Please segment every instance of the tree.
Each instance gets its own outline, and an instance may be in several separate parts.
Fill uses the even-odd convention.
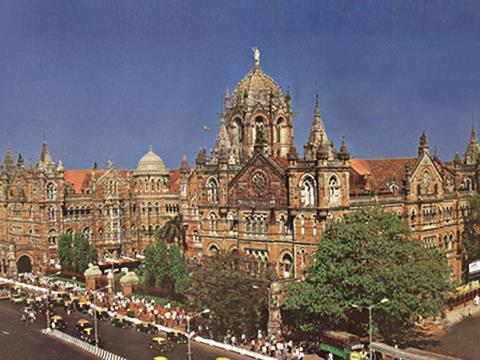
[[[184,255],[188,247],[186,237],[186,225],[184,224],[183,215],[179,213],[174,217],[169,219],[166,225],[165,223],[163,236],[168,244],[177,244],[181,250]]]
[[[480,259],[480,195],[476,195],[470,200],[468,216],[465,218],[464,227],[464,232],[462,238],[463,268],[464,280],[468,280],[468,264],[473,261]]]
[[[437,250],[423,248],[418,240],[411,239],[408,225],[399,219],[396,215],[387,213],[379,208],[361,210],[348,215],[341,221],[330,222],[315,252],[313,265],[306,271],[306,282],[291,284],[284,306],[293,322],[293,326],[307,337],[315,336],[325,329],[335,329],[344,330],[361,335],[366,335],[368,330],[368,311],[365,307],[377,303],[386,296],[390,301],[377,307],[373,310],[373,322],[374,332],[385,339],[400,341],[408,330],[412,328],[414,319],[420,316],[425,317],[438,315],[454,288],[450,278],[451,271],[444,255]],[[352,304],[360,305],[364,310],[353,309]]]
[[[83,273],[88,267],[89,263],[97,262],[97,255],[95,247],[91,245],[85,237],[79,234],[75,234],[73,245],[73,259],[74,257],[73,266],[73,270],[79,273]]]
[[[146,285],[166,289],[170,295],[182,295],[187,286],[189,281],[188,276],[188,263],[179,250],[178,246],[169,246],[164,238],[165,230],[160,230],[156,235],[156,242],[155,246],[146,248],[145,253],[145,277]]]
[[[272,270],[264,270],[258,273],[254,273],[253,259],[233,253],[225,253],[221,252],[215,255],[204,258],[202,262],[192,273],[190,279],[191,283],[187,293],[191,305],[195,310],[200,311],[207,309],[211,310],[212,324],[212,329],[215,335],[223,335],[228,330],[237,335],[244,333],[254,335],[260,327],[262,309],[266,308],[268,301],[267,297],[268,287],[273,276]]]
[[[59,251],[60,263],[62,270],[66,270],[69,271],[73,270],[73,262],[72,235],[68,234],[64,234],[60,236],[59,247]]]

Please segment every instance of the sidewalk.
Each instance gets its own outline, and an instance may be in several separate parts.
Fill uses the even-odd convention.
[[[480,314],[480,305],[474,305],[472,301],[465,306],[460,306],[446,313],[445,322],[448,326],[455,324],[470,316],[472,316]]]

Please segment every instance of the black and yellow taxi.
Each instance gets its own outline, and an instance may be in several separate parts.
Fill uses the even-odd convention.
[[[128,320],[125,316],[120,315],[116,315],[112,320],[112,326],[125,329],[130,328],[133,326],[132,322]]]
[[[158,329],[153,322],[142,321],[136,325],[136,330],[139,332],[144,332],[150,334],[154,334],[158,333]]]
[[[60,316],[59,315],[55,315],[50,318],[50,327],[54,329],[61,330],[67,328],[67,324],[64,319]]]
[[[77,321],[75,326],[77,330],[77,331],[82,332],[86,328],[92,328],[92,326],[89,321],[90,320],[85,319],[81,319]]]
[[[110,315],[107,310],[106,308],[96,306],[94,310],[96,313],[97,319],[102,320],[108,320],[110,319]]]
[[[186,344],[188,340],[186,334],[179,328],[173,328],[172,331],[167,334],[167,339],[175,343],[180,344]]]
[[[159,351],[164,352],[170,351],[173,347],[173,343],[172,343],[162,336],[155,336],[149,341],[148,345],[150,349],[154,349]]]

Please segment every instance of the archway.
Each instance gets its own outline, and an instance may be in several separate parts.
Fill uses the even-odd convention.
[[[27,273],[32,271],[32,266],[30,257],[26,255],[24,255],[20,257],[17,262],[17,272],[20,273]]]

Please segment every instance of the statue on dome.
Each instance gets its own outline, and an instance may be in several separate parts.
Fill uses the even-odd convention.
[[[260,63],[260,52],[258,48],[256,47],[252,47],[252,50],[254,55],[254,59],[255,67],[259,67]]]

